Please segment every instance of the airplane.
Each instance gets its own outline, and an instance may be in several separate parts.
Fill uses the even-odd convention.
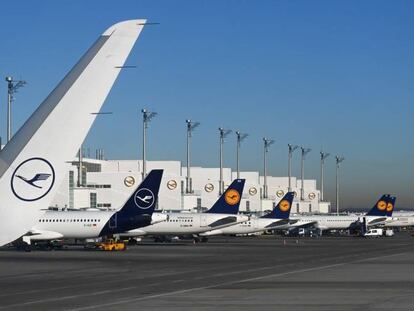
[[[84,140],[134,45],[147,21],[138,19],[120,22],[108,28],[99,38],[35,111],[0,152],[0,247],[19,238],[28,232],[50,204],[69,169],[68,159],[73,158]]]
[[[409,227],[414,226],[414,216],[406,213],[399,213],[393,216],[393,213],[392,213],[395,208],[395,204],[396,198],[392,196],[392,201],[387,207],[387,219],[385,225],[384,223],[384,227],[390,228],[405,227]]]
[[[23,241],[29,245],[34,241],[39,241],[65,239],[72,238],[82,239],[95,238],[114,235],[114,234],[150,225],[165,220],[168,216],[160,214],[153,214],[157,201],[163,170],[152,170],[135,190],[118,211],[56,211],[48,210],[39,218],[37,223],[32,228],[27,235],[23,236]]]
[[[197,240],[200,233],[229,226],[238,223],[248,221],[249,217],[245,215],[239,215],[238,212],[245,182],[245,179],[235,179],[232,183],[208,211],[201,213],[185,213],[175,212],[167,213],[168,217],[165,221],[145,227],[128,231],[119,235],[123,237],[136,237],[148,235],[155,236],[192,236]]]
[[[382,224],[387,220],[386,213],[387,204],[390,199],[390,195],[384,194],[371,209],[369,212],[362,216],[353,214],[347,215],[323,215],[301,216],[294,216],[290,217],[291,223],[288,229],[303,227],[313,227],[319,230],[322,236],[323,231],[336,230],[342,230],[363,227],[363,230],[368,227]]]
[[[288,192],[273,209],[272,211],[265,215],[259,218],[250,218],[250,220],[243,222],[230,226],[201,233],[199,235],[203,237],[207,236],[222,235],[227,235],[246,234],[257,233],[269,230],[283,228],[289,224],[289,216],[294,196],[294,192]]]

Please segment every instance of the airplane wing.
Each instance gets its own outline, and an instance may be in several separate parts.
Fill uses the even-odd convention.
[[[148,233],[145,230],[141,229],[134,229],[122,233],[116,234],[123,237],[135,237],[144,236]]]
[[[235,216],[227,216],[229,217],[225,217],[213,222],[208,225],[210,227],[216,229],[229,226],[235,224],[237,220],[237,217]]]
[[[290,223],[291,227],[300,228],[305,228],[316,227],[318,223],[318,221],[314,220],[312,220],[308,222],[304,222],[298,223],[299,221],[295,219],[294,222]],[[289,220],[292,221],[292,220],[293,219]]]
[[[290,219],[279,219],[271,223],[266,226],[265,227],[266,230],[270,230],[279,228],[280,227],[285,227],[290,224],[291,224],[289,220]]]
[[[63,238],[62,234],[58,232],[41,230],[40,230],[35,229],[30,231],[23,237],[23,241],[27,243],[27,244],[31,244],[31,241],[53,240]]]
[[[385,223],[387,219],[386,217],[382,217],[380,218],[376,218],[367,222],[367,225],[370,226],[380,225]]]
[[[146,20],[130,20],[113,25],[103,33],[73,68],[43,102],[0,152],[0,246],[12,241],[25,234],[34,224],[41,214],[41,209],[47,208],[54,197],[69,168],[69,161],[75,156],[93,123],[140,33]],[[28,179],[40,173],[52,175],[48,178],[37,182],[38,187],[14,177],[18,175]]]

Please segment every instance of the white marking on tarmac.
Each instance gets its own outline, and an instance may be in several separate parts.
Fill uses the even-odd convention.
[[[136,302],[146,300],[163,297],[182,294],[191,292],[200,291],[217,287],[231,285],[270,278],[274,277],[278,277],[295,274],[328,269],[345,265],[350,264],[383,258],[402,255],[407,254],[406,252],[395,254],[366,258],[359,260],[328,265],[304,269],[272,274],[256,277],[233,281],[227,282],[218,283],[211,285],[206,286],[180,290],[145,296],[125,299],[120,300],[96,305],[70,309],[67,311],[78,311],[89,310],[106,307]]]

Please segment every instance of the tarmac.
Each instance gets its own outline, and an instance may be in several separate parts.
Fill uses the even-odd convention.
[[[254,237],[223,237],[211,238],[208,243],[194,244],[188,241],[165,244],[157,244],[147,241],[139,245],[130,247],[125,252],[109,252],[85,250],[80,246],[58,251],[33,251],[28,253],[6,248],[0,249],[0,310],[331,310],[414,310],[414,237],[406,233],[400,233],[392,237],[374,238],[370,239],[353,237],[285,238],[272,236]]]

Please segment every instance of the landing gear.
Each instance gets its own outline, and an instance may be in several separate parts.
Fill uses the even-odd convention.
[[[204,237],[194,236],[193,239],[193,243],[204,243],[208,242],[208,237]]]

